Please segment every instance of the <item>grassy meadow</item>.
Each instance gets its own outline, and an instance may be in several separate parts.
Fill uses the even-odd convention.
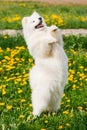
[[[34,66],[34,61],[30,55],[28,51],[24,40],[22,36],[18,35],[17,37],[10,37],[6,35],[4,36],[0,36],[0,96],[0,115],[1,113],[0,120],[0,129],[3,130],[56,130],[86,130],[87,126],[87,51],[87,37],[80,36],[76,37],[74,36],[64,37],[65,46],[65,50],[67,54],[69,63],[69,71],[68,82],[65,88],[62,101],[60,110],[56,113],[44,113],[39,117],[35,119],[33,117],[32,113],[31,92],[29,85],[28,77],[28,73],[30,69]]]
[[[0,2],[0,28],[3,29],[21,29],[21,20],[24,16],[28,16],[34,12],[35,11],[36,11],[42,15],[44,17],[47,24],[50,25],[54,24],[62,28],[87,28],[87,6],[74,6],[70,5],[66,6],[62,5],[55,5],[55,6],[47,4],[48,3],[28,2]]]
[[[5,35],[0,35],[0,130],[87,130],[87,36],[69,36],[67,37],[63,36],[64,42],[64,48],[68,57],[69,73],[68,77],[68,81],[65,87],[60,109],[57,113],[42,113],[40,117],[34,118],[32,114],[31,91],[29,84],[28,74],[30,70],[34,65],[34,60],[30,55],[27,49],[23,36],[19,35],[12,37]],[[22,29],[21,23],[21,19],[25,16],[29,15],[35,10],[37,11],[45,18],[46,22],[49,26],[53,24],[58,26],[61,28],[87,28],[87,6],[55,6],[41,3],[31,2],[24,3],[14,2],[0,2],[0,29]]]

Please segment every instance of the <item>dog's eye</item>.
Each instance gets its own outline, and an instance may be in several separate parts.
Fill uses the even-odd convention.
[[[34,20],[33,23],[35,22]]]

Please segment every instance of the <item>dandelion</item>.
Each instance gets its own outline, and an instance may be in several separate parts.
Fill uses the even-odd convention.
[[[84,69],[84,66],[81,66],[78,68],[83,69]]]
[[[12,108],[12,105],[8,105],[6,108],[9,110],[13,109]]]
[[[7,17],[7,22],[11,23],[12,22],[21,20],[21,17],[19,15],[15,15],[12,19],[12,17]]]
[[[23,92],[23,90],[19,88],[18,87],[18,92],[19,94]]]
[[[27,117],[27,121],[30,121],[32,119],[29,117]]]
[[[69,73],[74,74],[75,74],[75,70],[71,69],[70,68]]]
[[[59,130],[63,129],[63,126],[61,124],[58,128]]]
[[[51,114],[54,116],[57,114],[54,112]]]
[[[4,52],[0,46],[0,53],[3,53]]]
[[[84,108],[81,106],[76,107],[81,110]]]
[[[72,114],[70,114],[71,119],[74,115]]]
[[[6,103],[2,102],[1,101],[0,106],[4,106],[5,104]]]
[[[69,104],[70,100],[70,99],[68,99],[67,101]]]
[[[28,83],[25,81],[24,80],[22,84],[21,82],[21,86],[24,86]]]
[[[21,103],[23,103],[27,101],[25,99],[21,99]]]
[[[62,97],[64,98],[65,96],[65,92]]]
[[[8,56],[3,57],[7,60],[10,60],[10,57]]]
[[[69,111],[67,110],[62,112],[64,113],[62,114],[69,114]]]
[[[4,87],[0,86],[0,90],[1,89]]]
[[[24,117],[24,115],[22,113],[19,117],[19,118],[23,119]]]
[[[62,101],[61,104],[62,105],[65,103]]]
[[[21,7],[25,7],[27,5],[24,3],[20,3],[19,6]]]
[[[73,83],[72,90],[76,90],[76,85],[74,84]]]
[[[4,89],[2,89],[2,95],[5,95],[6,94],[6,90]]]
[[[6,49],[7,52],[11,52],[11,49],[9,48]]]
[[[46,125],[48,122],[48,120],[45,120]]]
[[[7,39],[9,37],[6,35],[4,35],[4,39]]]
[[[71,67],[72,65],[72,63],[69,63],[68,66]]]
[[[68,78],[69,81],[73,81],[74,77],[73,75],[70,75]]]
[[[34,63],[30,64],[32,65],[32,67],[36,65]]]
[[[84,71],[87,71],[87,68],[85,68]]]
[[[66,126],[70,127],[70,124],[68,123],[66,123]]]
[[[83,22],[87,21],[87,17],[81,16],[79,16],[78,19]]]
[[[24,77],[28,77],[28,74],[24,74]]]
[[[30,103],[29,106],[32,107],[32,103]]]
[[[84,109],[87,111],[87,108]]]
[[[29,58],[29,62],[32,63],[33,61],[33,59],[31,58]]]

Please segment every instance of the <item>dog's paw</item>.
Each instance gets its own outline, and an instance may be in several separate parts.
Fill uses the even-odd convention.
[[[50,27],[51,31],[55,32],[55,30],[56,32],[58,28],[56,27],[58,26],[53,25]]]

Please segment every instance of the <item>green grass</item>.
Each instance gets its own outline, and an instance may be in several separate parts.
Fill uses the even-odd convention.
[[[62,99],[61,106],[60,110],[56,113],[42,113],[41,116],[35,119],[34,118],[32,114],[31,93],[31,92],[28,81],[28,73],[34,64],[34,62],[28,51],[24,40],[22,36],[18,35],[17,37],[11,37],[4,35],[6,36],[0,36],[0,130],[53,130],[86,130],[87,128],[87,41],[87,37],[79,36],[75,37],[75,36],[64,37],[65,46],[64,47],[68,57],[69,61],[69,71],[68,82],[65,88],[64,94]]]
[[[30,2],[0,2],[0,29],[20,29],[22,28],[21,21],[24,16],[28,16],[32,14],[34,10],[35,11],[36,11],[42,15],[45,19],[48,25],[50,25],[54,24],[62,28],[87,28],[87,6],[75,6],[71,5],[67,6],[59,5],[50,5],[46,3]]]

